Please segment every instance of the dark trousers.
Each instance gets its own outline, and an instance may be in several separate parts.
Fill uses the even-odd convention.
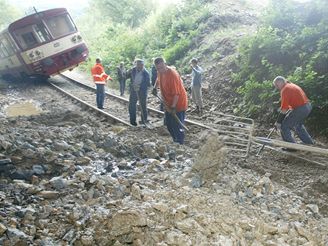
[[[130,123],[136,123],[136,107],[138,99],[141,107],[141,120],[143,124],[147,123],[147,104],[146,106],[147,98],[147,92],[144,92],[139,90],[138,93],[134,90],[132,89],[130,90],[129,105],[129,109]]]
[[[97,107],[99,108],[103,108],[104,104],[105,94],[105,85],[103,84],[96,84],[96,99]]]
[[[126,80],[125,79],[121,79],[119,80],[120,86],[120,95],[123,96],[125,91],[126,84]]]
[[[281,134],[284,141],[295,143],[295,139],[292,137],[291,130],[295,130],[297,134],[303,143],[308,144],[313,144],[314,142],[313,140],[307,131],[304,125],[304,122],[310,113],[312,109],[312,107],[310,103],[308,103],[304,105],[292,110],[291,112],[287,114],[283,121],[281,125]]]
[[[173,141],[178,143],[183,144],[184,142],[184,138],[185,136],[183,127],[179,126],[181,125],[179,124],[171,113],[165,112],[165,122],[168,130],[173,139]],[[180,111],[182,112],[177,112],[176,114],[180,121],[184,124],[185,116],[185,111]]]

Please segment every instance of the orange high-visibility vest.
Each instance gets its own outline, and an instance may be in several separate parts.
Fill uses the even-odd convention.
[[[96,63],[92,68],[91,71],[93,78],[95,84],[106,84],[106,81],[109,77],[110,76],[106,74],[103,67],[100,63]]]

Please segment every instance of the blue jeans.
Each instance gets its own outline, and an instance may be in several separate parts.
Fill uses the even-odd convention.
[[[173,141],[178,143],[183,144],[184,142],[184,136],[185,138],[184,130],[176,120],[172,114],[167,112],[165,112],[165,122],[168,130],[173,139]],[[184,125],[185,114],[185,111],[181,111],[176,113],[177,116]]]
[[[125,91],[126,80],[125,79],[121,79],[120,81],[119,79],[120,87],[120,95],[123,96]]]
[[[105,94],[105,85],[103,84],[96,84],[96,99],[97,107],[99,108],[103,108],[104,104]]]
[[[141,107],[141,120],[143,124],[147,123],[147,103],[146,105],[147,99],[147,92],[141,91],[139,90],[137,96],[137,92],[133,89],[130,90],[129,105],[129,109],[130,123],[136,123],[136,107],[138,99]]]
[[[311,137],[304,126],[304,122],[310,113],[312,109],[312,107],[310,103],[308,103],[304,105],[292,110],[291,112],[287,114],[281,125],[281,134],[284,141],[288,142],[295,143],[295,139],[292,137],[291,130],[295,130],[297,134],[303,143],[308,144],[314,144],[314,143]]]

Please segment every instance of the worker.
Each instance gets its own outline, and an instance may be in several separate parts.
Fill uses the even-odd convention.
[[[294,129],[299,137],[303,143],[308,144],[314,144],[313,140],[307,131],[303,123],[310,113],[312,109],[310,102],[303,90],[297,85],[288,81],[282,76],[278,76],[273,80],[273,84],[279,91],[280,89],[281,101],[280,114],[277,121],[276,126],[280,131],[282,136],[283,140],[287,142],[295,143],[295,140],[292,135],[290,130]]]
[[[97,108],[100,109],[104,109],[105,91],[105,86],[107,81],[110,80],[112,81],[112,78],[108,75],[105,72],[103,67],[101,63],[101,58],[97,58],[96,60],[96,64],[92,67],[91,71],[93,78],[93,80],[96,85],[96,98]]]
[[[119,66],[117,68],[117,76],[119,81],[120,89],[120,96],[123,96],[125,91],[126,79],[126,70],[124,66],[124,62],[121,62]]]
[[[194,58],[192,60],[191,58],[190,64],[192,71],[192,81],[191,85],[192,99],[196,105],[196,114],[197,112],[200,116],[201,115],[203,114],[203,110],[202,91],[202,76],[203,70],[198,64],[198,59]]]
[[[148,89],[150,86],[150,76],[148,72],[144,67],[144,61],[138,58],[135,62],[136,66],[131,69],[126,77],[131,79],[130,87],[129,108],[130,124],[137,127],[136,114],[136,106],[138,100],[141,108],[141,123],[145,125],[148,123],[147,110],[147,97]]]
[[[186,91],[185,91],[182,80],[180,76],[176,70],[166,65],[164,58],[158,56],[154,61],[157,71],[157,78],[156,85],[152,93],[157,96],[157,87],[159,87],[163,101],[165,109],[165,122],[168,130],[174,142],[182,144],[184,143],[185,133],[184,135],[184,130],[181,124],[184,124],[185,117],[185,113],[187,109],[188,104]],[[176,117],[179,119],[177,121]]]

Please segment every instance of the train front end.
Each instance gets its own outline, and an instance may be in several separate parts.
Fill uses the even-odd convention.
[[[8,29],[20,48],[20,57],[25,66],[25,73],[29,76],[33,75],[48,76],[54,75],[67,70],[72,69],[88,58],[88,49],[83,39],[66,9],[60,8],[39,12],[24,18],[10,25]]]

